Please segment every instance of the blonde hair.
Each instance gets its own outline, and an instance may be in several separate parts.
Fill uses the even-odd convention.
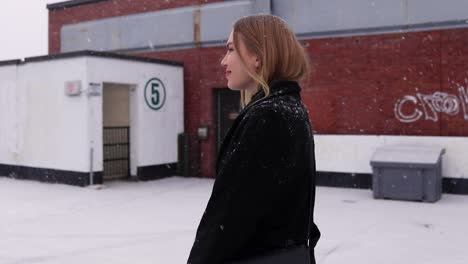
[[[247,72],[264,92],[267,97],[270,92],[269,84],[275,80],[290,80],[299,81],[308,73],[310,66],[308,58],[304,49],[286,22],[281,18],[273,15],[263,14],[242,17],[234,23],[233,30],[233,43],[236,50],[239,50],[239,44],[241,40],[249,52],[258,56],[260,61],[260,65],[258,73],[252,72],[246,67]],[[251,99],[252,95],[245,91],[241,91],[241,103],[243,108]],[[240,53],[240,60],[245,66],[245,61]]]

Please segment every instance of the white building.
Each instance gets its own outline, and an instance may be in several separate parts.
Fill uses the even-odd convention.
[[[0,62],[0,175],[13,177],[71,184],[83,186],[92,183],[100,183],[104,180],[125,177],[137,179],[151,179],[169,175],[175,172],[178,159],[178,134],[184,133],[184,100],[183,65],[175,62],[89,51],[82,51],[55,55],[28,58],[23,61],[19,60]]]

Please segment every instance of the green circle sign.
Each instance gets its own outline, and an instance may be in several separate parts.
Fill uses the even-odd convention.
[[[154,110],[158,110],[162,108],[165,102],[166,96],[166,92],[165,87],[163,83],[160,79],[156,78],[152,78],[146,83],[145,88],[145,100],[148,106],[149,107]]]

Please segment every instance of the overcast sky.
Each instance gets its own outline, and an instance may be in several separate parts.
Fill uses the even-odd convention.
[[[48,53],[48,14],[46,4],[61,2],[60,0],[9,0],[2,1],[0,11],[0,26],[1,30],[0,57],[0,61],[35,56],[40,55],[44,55]]]

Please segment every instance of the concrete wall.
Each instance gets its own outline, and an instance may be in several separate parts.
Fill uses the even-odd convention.
[[[422,0],[397,0],[393,1],[381,0],[356,0],[352,1],[342,0],[294,0],[288,1],[272,0],[273,13],[282,17],[289,22],[295,32],[304,38],[330,36],[384,33],[385,32],[401,32],[440,29],[440,28],[467,27],[465,21],[468,17],[464,10],[468,10],[468,2],[464,0],[443,1],[433,0],[428,1]]]
[[[60,6],[54,5],[48,5],[49,9],[49,53],[56,53],[60,51],[61,35],[61,29],[63,25],[73,24],[75,23],[94,20],[142,13],[173,8],[184,7],[191,5],[197,5],[218,2],[223,0],[182,0],[172,1],[158,0],[154,1],[142,0],[134,0],[130,1],[126,0],[108,0],[106,1],[101,1],[90,4],[75,6],[68,6],[65,4]]]
[[[194,8],[191,7],[176,9],[112,18],[67,25],[63,26],[61,30],[61,52],[65,52],[88,49],[89,50],[111,50],[136,49],[158,47],[165,45],[185,45],[192,44],[193,40],[193,16]]]
[[[20,132],[17,121],[21,118],[20,115],[24,116],[24,109],[19,107],[20,101],[25,100],[19,96],[24,94],[24,90],[19,90],[17,85],[18,71],[18,67],[16,64],[0,67],[0,147],[0,161],[6,161],[13,162],[15,156],[18,152],[20,147],[18,137],[23,138],[19,133]]]
[[[233,23],[241,16],[261,12],[270,13],[270,1],[258,0],[254,1],[234,1],[227,3],[218,3],[195,6],[182,7],[125,16],[121,16],[65,25],[61,29],[61,52],[67,52],[87,49],[92,50],[125,50],[129,51],[154,49],[181,48],[189,48],[200,44],[209,45],[220,45],[220,41],[224,40],[229,33]]]
[[[468,178],[468,160],[466,156],[466,152],[468,148],[468,138],[464,137],[435,137],[413,136],[383,136],[361,135],[316,135],[315,137],[317,170],[327,172],[366,173],[372,173],[372,169],[370,162],[373,154],[377,148],[389,145],[404,145],[433,146],[444,147],[445,153],[442,157],[442,173],[443,177],[452,178]]]
[[[67,97],[64,91],[65,81],[86,80],[86,61],[82,58],[77,58],[64,61],[51,61],[27,63],[16,67],[16,81],[11,67],[4,68],[0,67],[0,72],[9,71],[11,78],[6,86],[9,92],[2,94],[0,98],[11,103],[2,104],[0,112],[9,114],[2,116],[1,123],[7,123],[1,134],[2,142],[0,149],[0,163],[4,164],[84,172],[89,170],[88,140],[87,133],[82,133],[87,127],[87,119],[86,110],[88,103],[85,97]],[[3,90],[5,86],[1,85]]]

